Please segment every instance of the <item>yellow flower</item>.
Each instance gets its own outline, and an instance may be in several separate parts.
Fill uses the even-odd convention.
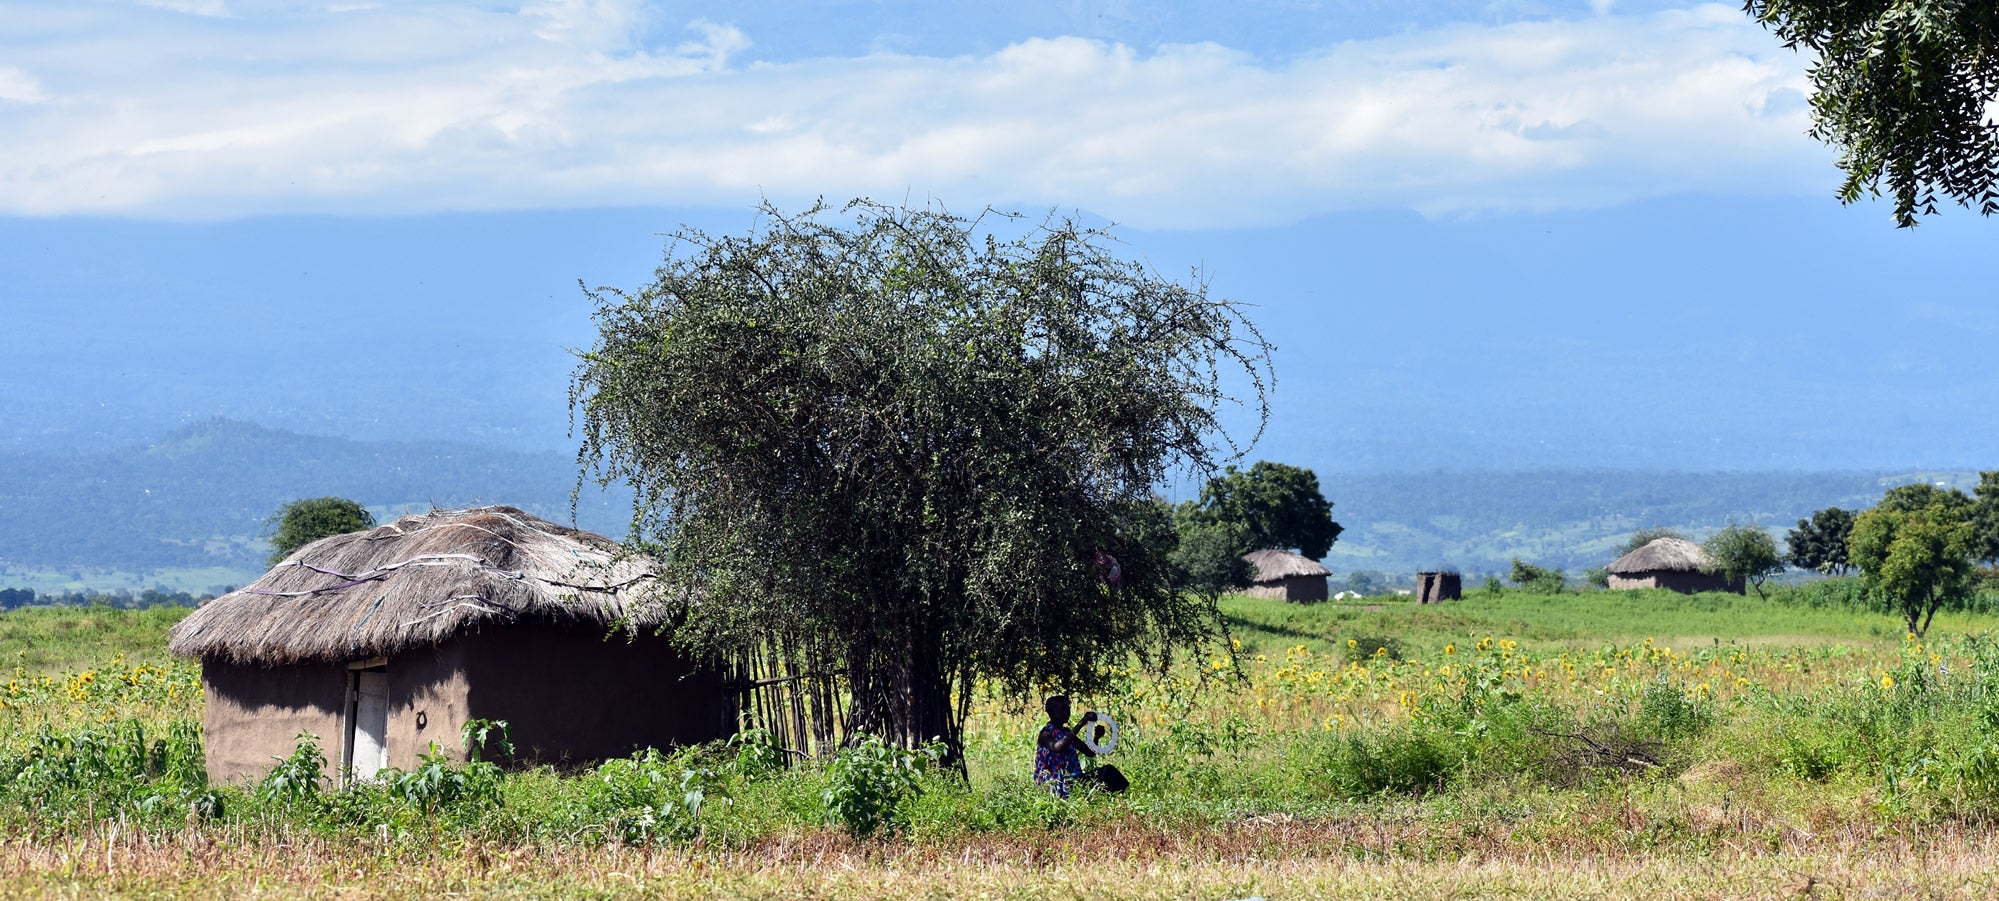
[[[1883,673],[1881,681],[1881,685],[1884,690],[1892,689],[1896,683],[1893,677],[1889,674]]]
[[[1387,650],[1385,646],[1379,646],[1372,656],[1379,657],[1387,657]]]
[[[1349,638],[1346,644],[1349,649],[1357,649],[1358,643],[1356,639]]]
[[[1444,649],[1444,653],[1448,656],[1455,654],[1455,648],[1454,644],[1447,643]]]

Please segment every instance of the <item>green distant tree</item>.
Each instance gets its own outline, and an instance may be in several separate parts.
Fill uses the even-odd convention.
[[[1886,610],[1899,614],[1912,634],[1923,636],[1937,611],[1961,606],[1972,594],[1972,526],[1961,510],[1952,506],[1944,492],[1937,492],[1929,506],[1911,508],[1905,505],[1913,492],[1904,492],[1895,505],[1896,489],[1878,506],[1857,515],[1849,540],[1849,558],[1862,573],[1869,591]]]
[[[1731,524],[1714,533],[1702,546],[1710,561],[1711,569],[1730,581],[1746,580],[1762,598],[1761,584],[1769,575],[1782,571],[1785,562],[1769,532],[1760,526]]]
[[[1566,589],[1566,573],[1560,568],[1545,568],[1524,562],[1518,558],[1512,558],[1509,580],[1535,592],[1545,594],[1558,594]]]
[[[1202,515],[1187,501],[1176,513],[1177,544],[1169,560],[1185,574],[1188,585],[1197,590],[1219,594],[1248,584],[1253,577],[1252,566],[1242,557],[1249,542],[1240,526]]]
[[[366,508],[357,501],[329,496],[296,500],[283,505],[266,523],[275,529],[269,539],[273,549],[267,563],[274,566],[302,547],[322,538],[372,528],[377,524]]]
[[[1676,538],[1684,540],[1691,540],[1686,534],[1670,528],[1655,526],[1640,529],[1632,533],[1618,553],[1618,557],[1631,553],[1660,538]]]
[[[575,372],[571,392],[588,473],[636,489],[630,544],[663,560],[664,587],[656,596],[684,621],[675,637],[694,650],[727,655],[780,643],[810,657],[802,664],[842,673],[850,696],[846,726],[910,747],[939,737],[956,749],[975,685],[990,684],[1021,695],[1048,686],[1079,694],[1105,689],[1133,659],[1156,664],[1221,632],[1214,599],[1189,592],[1172,560],[1174,531],[1151,492],[1171,468],[1214,469],[1225,377],[1243,376],[1251,411],[1266,412],[1267,346],[1233,301],[1209,297],[1203,284],[1177,284],[1109,251],[1110,235],[1060,220],[1034,226],[989,213],[983,221],[858,201],[837,212],[820,205],[795,216],[767,206],[747,235],[678,231],[652,283],[638,292],[591,291],[599,335]]]
[[[1914,226],[1917,214],[1934,214],[1938,195],[1991,215],[1999,206],[1999,126],[1986,112],[1999,98],[1999,15],[1988,0],[1747,0],[1743,9],[1792,48],[1810,50],[1813,118],[1812,136],[1839,150],[1838,166],[1847,174],[1838,194],[1845,204],[1887,192],[1892,198],[1898,226]]]
[[[1269,548],[1290,549],[1316,561],[1326,555],[1344,528],[1330,517],[1332,505],[1323,495],[1316,476],[1310,469],[1261,460],[1244,472],[1232,466],[1204,486],[1197,510],[1189,515],[1237,526],[1247,543],[1240,552]]]
[[[1890,488],[1877,504],[1877,508],[1900,512],[1908,512],[1928,509],[1934,507],[1961,518],[1969,518],[1974,501],[1959,489],[1943,487],[1926,482],[1917,482]]]
[[[1796,527],[1787,533],[1787,543],[1790,563],[1795,566],[1829,575],[1844,575],[1850,568],[1847,541],[1852,529],[1855,512],[1837,507],[1831,507],[1816,511],[1807,519],[1799,519]]]
[[[1972,545],[1974,558],[1990,566],[1999,564],[1999,471],[1981,471],[1979,484],[1974,488],[1975,498],[1970,515],[1973,529]]]

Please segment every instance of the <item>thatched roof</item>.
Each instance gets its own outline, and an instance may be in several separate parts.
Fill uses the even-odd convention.
[[[1661,571],[1702,571],[1709,563],[1708,557],[1698,544],[1682,538],[1664,537],[1652,541],[1610,563],[1606,570],[1612,574],[1624,574]]]
[[[1274,582],[1293,577],[1321,577],[1330,575],[1330,571],[1315,561],[1296,553],[1277,549],[1265,549],[1251,552],[1242,556],[1254,569],[1253,581],[1259,583]]]
[[[170,650],[177,655],[267,665],[315,661],[334,662],[392,655],[436,644],[491,623],[560,622],[648,629],[661,624],[662,606],[643,602],[655,569],[648,560],[619,556],[619,545],[603,536],[557,525],[508,506],[492,506],[407,516],[370,530],[325,538],[305,546],[250,585],[205,603],[171,630]]]

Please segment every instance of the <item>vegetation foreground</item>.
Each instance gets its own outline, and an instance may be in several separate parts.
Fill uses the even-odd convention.
[[[867,742],[827,764],[785,767],[755,734],[727,745],[627,758],[569,774],[432,760],[369,786],[339,792],[322,786],[323,758],[304,746],[258,786],[209,786],[201,769],[199,671],[162,655],[170,612],[29,609],[0,616],[0,736],[0,895],[320,896],[1081,897],[1988,897],[1994,895],[1999,781],[1999,617],[1987,612],[1942,613],[1925,641],[1910,640],[1836,581],[1776,590],[1771,599],[1645,592],[1485,595],[1430,608],[1387,599],[1303,606],[1239,598],[1223,603],[1236,643],[1159,679],[1132,672],[1111,692],[1078,703],[1113,713],[1126,727],[1114,759],[1135,782],[1127,795],[1057,801],[1028,782],[1035,705],[981,696],[967,729],[968,784],[911,753]],[[485,762],[506,755],[504,730],[490,726],[478,745]]]

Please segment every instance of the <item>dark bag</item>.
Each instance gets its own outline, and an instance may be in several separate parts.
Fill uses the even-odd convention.
[[[1102,790],[1109,793],[1121,793],[1129,789],[1129,782],[1117,767],[1113,765],[1101,765],[1088,772],[1085,777],[1097,783],[1098,787]]]

